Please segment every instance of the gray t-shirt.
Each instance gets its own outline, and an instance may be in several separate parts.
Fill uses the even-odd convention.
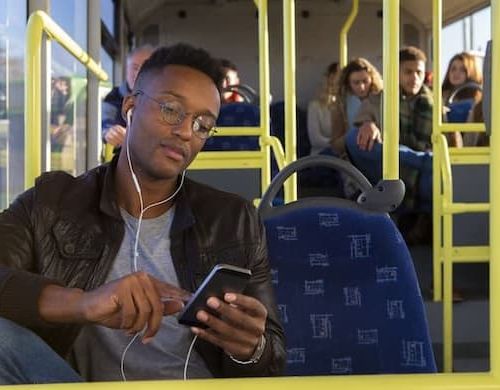
[[[143,345],[138,337],[126,353],[124,367],[127,380],[152,379],[182,379],[184,366],[193,335],[189,328],[179,324],[174,316],[167,316],[163,318],[160,330],[149,344]],[[90,325],[84,327],[76,341],[74,351],[77,368],[85,380],[92,381],[122,380],[120,368],[121,355],[133,336],[127,336],[123,330],[117,330],[95,325]],[[138,248],[137,268],[150,274],[156,278],[176,286],[179,284],[170,253],[170,239],[169,235],[175,210],[171,208],[168,212],[156,218],[142,220]],[[133,255],[136,231],[138,220],[121,209],[122,216],[125,222],[125,235],[119,251],[106,282],[114,280],[134,272]],[[212,375],[199,355],[194,348],[190,358],[187,374],[188,378],[208,378]]]

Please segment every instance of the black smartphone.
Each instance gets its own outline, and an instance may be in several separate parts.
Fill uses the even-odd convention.
[[[231,265],[223,264],[217,264],[207,276],[181,312],[178,317],[178,322],[185,325],[206,328],[206,325],[200,322],[196,318],[196,314],[199,310],[203,310],[214,313],[206,304],[208,297],[216,297],[223,300],[224,294],[229,292],[240,293],[244,290],[251,276],[251,271],[246,269]]]

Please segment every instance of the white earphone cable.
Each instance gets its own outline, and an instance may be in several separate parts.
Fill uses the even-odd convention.
[[[136,190],[138,194],[140,203],[140,212],[138,220],[134,243],[133,260],[132,268],[134,273],[138,271],[138,249],[141,225],[145,212],[152,208],[168,202],[176,196],[182,187],[185,176],[185,169],[182,173],[180,182],[176,190],[164,200],[151,204],[145,207],[139,182],[132,166],[129,149],[129,134],[126,135],[126,152],[128,164]],[[130,347],[141,334],[143,332],[137,332],[130,341],[122,353],[120,367],[123,381],[127,381],[124,368],[125,356]],[[130,109],[127,113],[127,130],[130,130],[131,111]],[[188,361],[196,337],[195,337],[189,350],[187,360]],[[184,369],[184,377],[186,380],[187,363]]]
[[[184,371],[183,376],[184,381],[186,381],[188,379],[187,375],[187,371],[190,358],[194,345],[198,337],[196,334],[193,338],[193,339],[188,350],[188,351],[184,367]]]

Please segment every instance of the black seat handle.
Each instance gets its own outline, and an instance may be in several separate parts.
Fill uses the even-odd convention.
[[[259,212],[265,214],[274,208],[272,202],[285,181],[293,174],[303,169],[315,166],[322,166],[331,168],[344,173],[354,180],[361,192],[356,201],[357,204],[364,209],[377,212],[390,212],[395,210],[401,203],[404,197],[405,191],[405,186],[403,180],[380,180],[374,188],[366,177],[355,167],[351,163],[333,156],[315,155],[302,158],[295,161],[283,168],[273,180],[263,196],[259,206]]]

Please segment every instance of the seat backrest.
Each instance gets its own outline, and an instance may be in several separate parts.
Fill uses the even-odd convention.
[[[272,277],[287,342],[287,375],[309,375],[436,372],[436,368],[421,294],[410,254],[401,235],[388,215],[378,210],[386,209],[383,202],[372,202],[372,188],[367,179],[353,166],[338,158],[323,156],[310,156],[291,163],[276,176],[260,202],[259,211],[266,228]],[[362,192],[357,202],[334,198],[305,198],[277,207],[272,205],[272,200],[289,175],[313,165],[329,166],[348,175]],[[391,188],[377,185],[376,194],[390,192]]]
[[[447,121],[451,123],[466,123],[468,119],[469,113],[472,108],[474,104],[474,99],[465,99],[451,103],[447,106],[449,110],[446,114]]]
[[[264,216],[274,285],[287,343],[287,375],[309,375],[436,372],[436,368],[421,295],[410,254],[402,237],[388,215],[364,211],[351,206],[352,202],[337,200],[333,205],[330,200],[304,202],[283,206],[272,216]]]
[[[297,140],[297,157],[300,158],[309,155],[311,146],[307,130],[307,112],[299,107],[297,105],[296,110],[296,118]],[[283,100],[275,103],[270,106],[270,112],[273,134],[279,138],[283,145],[285,144],[285,135],[284,104]]]
[[[222,105],[217,122],[217,127],[248,127],[260,125],[260,114],[259,107],[255,105],[247,103],[231,103]],[[205,151],[224,151],[255,150],[259,150],[259,146],[258,137],[254,136],[222,136],[220,137],[213,137],[207,140],[203,149]]]

